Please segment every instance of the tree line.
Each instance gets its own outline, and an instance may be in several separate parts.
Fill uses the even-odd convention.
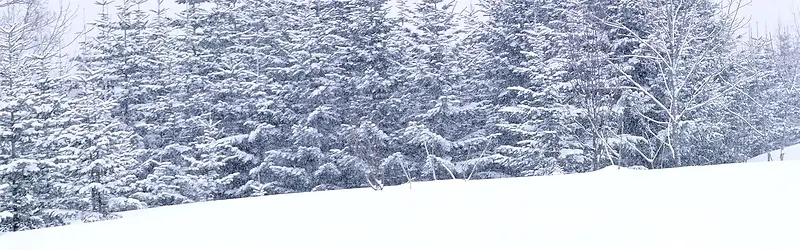
[[[770,36],[755,37],[743,30],[748,22],[741,15],[742,1],[682,0],[481,0],[476,8],[457,9],[453,2],[438,0],[311,0],[176,0],[183,8],[168,16],[161,0],[153,11],[140,7],[146,0],[97,0],[101,13],[91,24],[92,34],[77,39],[81,49],[77,56],[66,58],[63,48],[66,29],[73,16],[62,10],[48,11],[41,0],[0,0],[0,152],[0,231],[15,231],[114,218],[117,211],[254,196],[367,187],[379,190],[388,185],[443,179],[479,179],[581,173],[612,165],[650,169],[741,162],[756,154],[798,143],[800,95],[795,85],[800,57],[800,29],[785,26]]]

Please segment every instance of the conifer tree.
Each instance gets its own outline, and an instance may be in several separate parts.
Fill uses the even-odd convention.
[[[49,137],[61,124],[60,114],[65,108],[66,91],[61,87],[64,79],[56,65],[65,34],[68,28],[71,11],[67,10],[56,12],[47,9],[41,1],[8,2],[0,7],[3,11],[0,17],[0,86],[0,186],[5,186],[5,191],[0,198],[0,211],[4,211],[4,219],[0,224],[0,231],[19,231],[63,224],[68,215],[63,207],[53,198],[61,195],[55,185],[60,177],[60,172],[55,163],[55,157]]]

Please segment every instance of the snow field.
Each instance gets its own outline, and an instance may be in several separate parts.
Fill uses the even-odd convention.
[[[632,249],[664,250],[715,249],[800,249],[800,206],[797,199],[800,188],[800,166],[790,162],[773,162],[694,167],[645,171],[611,167],[590,173],[572,175],[468,181],[454,180],[418,183],[387,188],[379,192],[368,189],[358,189],[272,196],[163,207],[122,213],[122,219],[29,231],[0,235],[0,249],[19,250],[122,250],[311,249]]]

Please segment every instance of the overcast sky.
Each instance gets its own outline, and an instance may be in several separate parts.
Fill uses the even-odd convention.
[[[747,8],[746,13],[752,17],[750,26],[755,28],[756,24],[762,32],[766,26],[770,30],[774,29],[781,23],[794,22],[793,13],[800,10],[800,0],[752,0],[751,6]]]
[[[751,26],[754,33],[757,29],[761,35],[765,29],[772,30],[776,28],[781,23],[793,22],[792,10],[800,10],[800,0],[752,0],[751,6],[747,7],[744,14],[751,17]],[[57,8],[59,4],[68,5],[78,9],[78,16],[72,28],[79,31],[85,22],[90,22],[96,18],[100,9],[94,5],[92,0],[49,0],[53,8]],[[164,0],[167,7],[173,11],[177,11],[181,7],[172,0]],[[458,0],[461,6],[464,7],[473,3],[476,3],[480,0]],[[155,4],[156,0],[150,0],[147,4],[146,8],[155,8]]]

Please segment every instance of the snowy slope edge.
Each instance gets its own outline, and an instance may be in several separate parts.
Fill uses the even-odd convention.
[[[694,167],[646,171],[601,171],[574,175],[486,180],[465,182],[458,180],[418,183],[407,186],[391,187],[381,192],[363,189],[272,196],[164,207],[124,213],[122,219],[0,235],[0,249],[23,250],[82,249],[154,250],[169,249],[403,249],[413,248],[436,249],[791,249],[800,249],[797,239],[800,207],[794,199],[800,189],[800,167],[790,162],[773,162]]]

